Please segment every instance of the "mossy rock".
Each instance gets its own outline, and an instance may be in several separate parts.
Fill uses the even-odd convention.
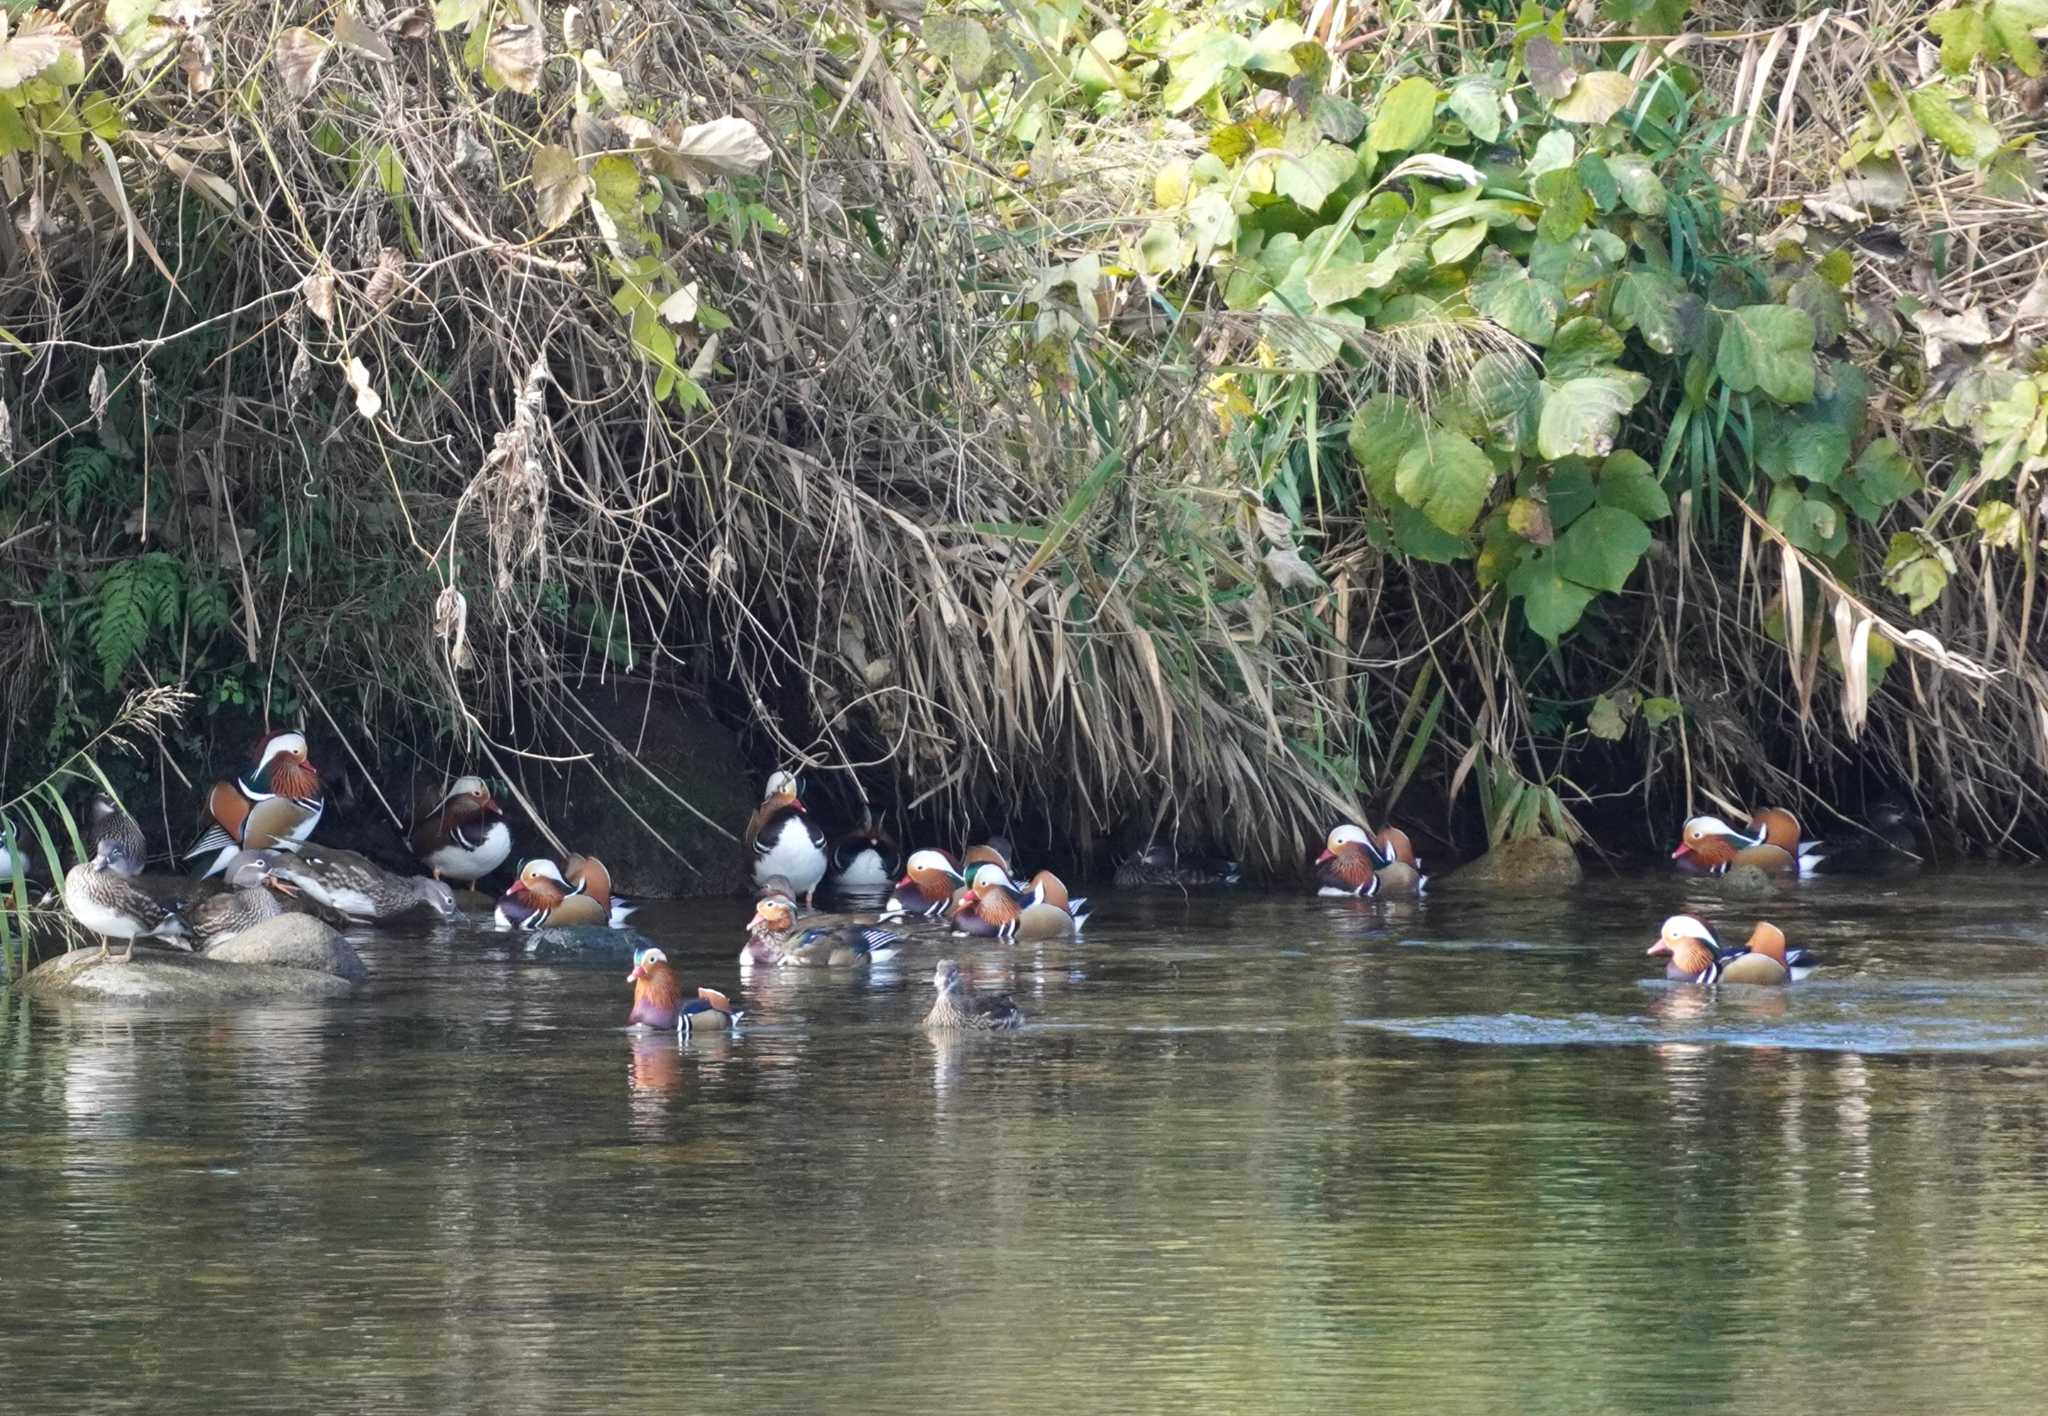
[[[1460,888],[1511,894],[1541,893],[1568,889],[1580,883],[1583,872],[1575,853],[1567,842],[1551,837],[1537,837],[1503,842],[1483,856],[1457,870],[1448,878]]]
[[[1777,887],[1777,879],[1757,866],[1749,864],[1740,864],[1734,866],[1718,879],[1719,888],[1725,893],[1738,896],[1756,896],[1774,892]]]
[[[524,950],[529,958],[543,962],[628,962],[638,949],[654,947],[654,941],[638,931],[593,925],[546,928],[528,935]]]
[[[748,773],[736,739],[703,708],[668,693],[628,690],[595,693],[587,706],[636,761],[626,759],[601,738],[588,744],[593,758],[572,768],[561,786],[550,789],[542,806],[557,834],[576,852],[598,856],[610,869],[616,892],[627,896],[674,897],[733,894],[745,888],[749,874],[740,837],[761,793]],[[643,764],[691,806],[686,807],[651,781],[638,764]]]
[[[255,966],[303,970],[326,974],[359,984],[368,978],[368,970],[357,952],[333,927],[310,915],[292,913],[265,920],[204,952],[204,959]]]
[[[27,996],[47,1001],[197,1009],[327,1002],[350,997],[360,985],[345,977],[308,968],[228,961],[206,956],[139,947],[132,961],[122,963],[116,955],[102,958],[98,949],[81,949],[46,961],[17,982],[15,989]]]

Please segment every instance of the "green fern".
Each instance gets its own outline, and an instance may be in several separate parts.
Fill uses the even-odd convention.
[[[217,579],[209,579],[193,585],[186,592],[186,610],[192,629],[201,634],[211,634],[225,627],[228,621],[230,609],[226,587]]]
[[[180,560],[166,553],[153,551],[136,561],[136,596],[151,629],[169,632],[178,628],[184,588],[184,572]]]
[[[95,596],[95,614],[92,626],[93,645],[105,687],[112,690],[123,671],[145,645],[149,631],[148,603],[139,585],[139,562],[129,560],[110,567],[101,574]]]

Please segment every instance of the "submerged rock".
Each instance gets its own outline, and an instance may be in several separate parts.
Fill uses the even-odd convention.
[[[538,961],[574,961],[578,960],[629,961],[637,950],[654,946],[654,941],[636,930],[612,928],[600,925],[544,928],[527,936],[525,951],[528,957]]]
[[[1536,893],[1567,889],[1579,883],[1583,871],[1570,844],[1549,836],[1521,840],[1505,841],[1483,856],[1456,871],[1448,878],[1461,887],[1476,887],[1502,893]]]
[[[1775,890],[1777,882],[1773,876],[1753,864],[1741,864],[1734,866],[1718,879],[1720,887],[1725,893],[1740,895],[1757,895],[1769,893]]]
[[[288,914],[265,920],[205,952],[202,958],[228,963],[325,973],[356,984],[368,979],[368,970],[352,946],[332,927],[311,915]]]

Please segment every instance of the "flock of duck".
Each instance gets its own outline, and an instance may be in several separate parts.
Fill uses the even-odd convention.
[[[356,922],[386,921],[415,910],[453,917],[459,906],[448,880],[473,887],[511,858],[512,832],[484,780],[459,777],[413,821],[408,843],[427,876],[400,876],[358,853],[310,841],[326,803],[304,736],[287,731],[266,737],[241,775],[216,783],[208,794],[206,831],[184,857],[204,861],[190,898],[166,903],[137,884],[148,850],[138,823],[106,793],[90,802],[83,835],[86,857],[63,878],[63,906],[80,925],[107,941],[125,940],[128,960],[138,938],[209,950],[284,912],[306,909]],[[833,842],[804,805],[795,775],[777,771],[745,830],[758,897],[738,959],[742,974],[755,967],[860,967],[894,958],[906,948],[906,929],[937,927],[959,936],[1006,941],[1075,938],[1089,919],[1089,905],[1051,871],[1013,872],[1010,843],[996,836],[959,854],[929,846],[904,857],[872,822]],[[634,906],[613,894],[609,872],[595,856],[526,859],[492,912],[500,930],[624,925]],[[1648,954],[1667,958],[1666,977],[1692,983],[1783,984],[1804,976],[1817,962],[1766,921],[1741,945],[1727,945],[1695,915],[1668,918]],[[1793,877],[1817,873],[1827,859],[1790,812],[1772,807],[1740,827],[1712,815],[1688,819],[1673,854],[1681,869],[1713,875],[1744,868]],[[1429,884],[1406,832],[1344,823],[1331,830],[1313,867],[1318,895],[1349,898],[1422,897]],[[703,986],[688,994],[662,949],[643,946],[632,957],[630,1026],[688,1031],[730,1027],[741,1015],[724,991]],[[1007,995],[974,993],[953,959],[936,963],[927,1029],[1009,1029],[1021,1025],[1024,1014]],[[1120,880],[1235,881],[1232,862],[1182,861],[1149,849],[1120,868]],[[826,882],[845,895],[888,892],[883,907],[869,916],[821,913],[811,907]],[[20,870],[0,846],[0,881]]]

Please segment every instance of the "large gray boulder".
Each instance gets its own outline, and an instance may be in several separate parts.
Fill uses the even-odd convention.
[[[205,959],[235,964],[300,970],[331,975],[357,984],[366,980],[369,972],[358,954],[335,929],[311,915],[287,914],[265,920],[204,952]]]
[[[360,986],[346,978],[314,970],[228,962],[203,956],[139,948],[132,962],[120,962],[116,956],[102,959],[97,949],[87,948],[49,959],[16,983],[18,992],[44,1000],[208,1009],[230,1006],[325,1002],[350,996]]]
[[[1485,855],[1452,873],[1447,880],[1460,888],[1506,894],[1546,893],[1568,889],[1580,883],[1583,871],[1570,844],[1552,837],[1536,837],[1527,839],[1504,841]]]

